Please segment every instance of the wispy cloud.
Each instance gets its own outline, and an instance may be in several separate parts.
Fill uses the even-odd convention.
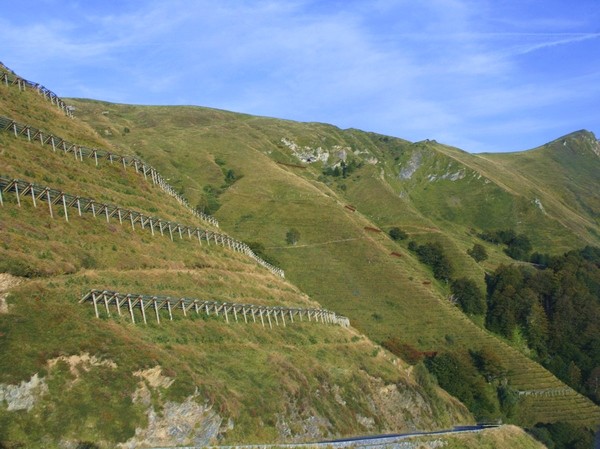
[[[116,6],[97,1],[67,3],[50,0],[41,15],[18,15],[17,5],[0,19],[0,37],[5,43],[4,62],[68,96],[94,95],[107,100],[140,103],[188,103],[301,120],[316,120],[392,134],[414,140],[448,137],[455,146],[480,143],[485,149],[483,130],[490,133],[490,142],[503,139],[509,126],[527,143],[527,130],[559,128],[570,121],[558,115],[562,107],[585,100],[582,90],[600,95],[587,78],[600,70],[589,49],[598,48],[597,15],[586,13],[580,5],[556,9],[559,2],[540,10],[529,10],[531,3],[512,0],[502,3],[474,0],[428,0],[416,3],[403,0],[349,1],[334,3],[305,0],[281,1],[274,0],[170,1],[147,0]],[[567,49],[572,63],[549,65],[554,56]],[[581,126],[600,124],[592,119]],[[580,0],[593,7],[594,0]]]

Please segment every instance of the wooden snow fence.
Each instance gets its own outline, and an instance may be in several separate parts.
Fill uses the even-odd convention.
[[[223,317],[228,324],[232,318],[236,323],[243,319],[244,323],[259,323],[264,327],[273,328],[273,322],[284,327],[289,323],[294,323],[294,320],[349,327],[349,319],[324,309],[293,308],[272,306],[266,306],[209,301],[190,298],[173,298],[166,296],[154,296],[135,294],[122,294],[117,292],[104,290],[92,290],[83,296],[79,303],[93,303],[96,318],[100,318],[100,310],[104,309],[107,316],[111,317],[111,307],[120,317],[124,314],[129,315],[132,323],[136,324],[136,314],[141,316],[143,323],[147,324],[149,313],[155,317],[159,325],[161,321],[161,311],[166,311],[170,320],[173,320],[173,312],[180,312],[186,317],[190,314]]]
[[[19,123],[7,117],[0,116],[0,130],[12,133],[16,137],[26,138],[30,142],[35,142],[52,149],[53,152],[60,152],[64,154],[73,154],[77,162],[86,159],[94,160],[96,167],[101,162],[105,162],[122,165],[124,169],[132,166],[138,174],[143,175],[145,180],[150,179],[152,183],[174,198],[191,213],[196,217],[214,226],[220,227],[216,218],[192,208],[186,199],[175,190],[155,168],[135,157],[120,155],[109,151],[87,147],[73,143],[31,126]]]
[[[29,88],[36,91],[45,98],[64,112],[69,117],[73,118],[72,108],[65,103],[61,98],[50,90],[40,84],[26,80],[9,71],[2,70],[0,74],[0,83],[6,86],[17,86],[21,92]]]
[[[256,255],[247,244],[236,240],[226,235],[149,216],[136,211],[119,207],[79,196],[68,194],[58,190],[21,180],[0,176],[0,206],[4,206],[4,196],[10,193],[15,194],[18,206],[21,207],[21,199],[30,198],[37,209],[38,202],[47,204],[50,216],[54,218],[54,211],[53,206],[63,210],[65,220],[69,222],[69,209],[76,208],[79,216],[85,213],[92,213],[95,218],[103,215],[109,223],[111,218],[118,219],[121,225],[130,223],[133,231],[140,229],[151,232],[153,236],[160,231],[161,236],[167,233],[172,241],[178,236],[183,240],[185,235],[190,241],[197,240],[200,245],[204,239],[209,246],[212,241],[216,244],[238,252],[242,252],[273,273],[281,277],[285,277],[283,270],[268,263]]]

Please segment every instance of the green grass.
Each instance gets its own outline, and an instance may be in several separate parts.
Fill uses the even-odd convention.
[[[278,415],[290,423],[292,433],[288,438],[306,438],[303,422],[316,415],[328,424],[320,430],[320,435],[348,435],[413,428],[439,428],[473,420],[463,407],[436,387],[423,387],[410,376],[406,365],[354,330],[305,322],[267,330],[258,324],[226,323],[215,317],[184,317],[176,313],[172,323],[165,315],[159,324],[133,325],[126,316],[97,319],[90,304],[77,304],[82,294],[94,288],[140,293],[281,306],[319,307],[315,301],[290,282],[273,275],[246,256],[212,245],[194,245],[119,225],[117,221],[72,213],[68,224],[55,207],[55,218],[51,218],[45,205],[34,208],[30,198],[23,198],[19,208],[13,194],[6,194],[0,212],[0,270],[30,278],[8,295],[9,314],[0,314],[0,385],[16,385],[37,373],[48,384],[48,391],[30,411],[10,411],[0,405],[0,441],[21,443],[28,447],[58,447],[62,442],[92,441],[110,447],[133,436],[136,429],[147,426],[147,406],[132,400],[141,380],[134,372],[161,366],[163,374],[175,380],[169,388],[151,389],[151,401],[158,414],[168,401],[181,402],[197,392],[196,403],[207,404],[226,421],[230,418],[235,426],[224,434],[224,443],[282,441],[285,437],[277,430]],[[80,161],[6,133],[0,133],[2,174],[133,209],[182,223],[194,223],[194,218],[174,200],[128,169],[103,163],[97,168],[91,160]],[[220,155],[200,151],[192,139],[188,147],[195,164],[175,158],[148,161],[175,185],[180,182],[191,199],[205,182],[221,185],[224,175],[222,166],[234,168],[239,178],[222,196],[248,202],[247,188],[260,192],[258,181],[248,174],[269,159],[265,156],[251,167],[239,165],[235,141]],[[127,124],[131,130],[123,138],[136,134],[138,126],[155,126],[156,120],[148,115],[141,124],[127,120],[97,134],[78,119],[68,119],[53,109],[37,94],[7,87],[2,106],[16,119],[79,143],[104,148],[111,146],[99,135],[114,135]],[[273,187],[258,194],[267,206],[274,197],[295,207],[311,199],[287,190],[285,175],[273,179]],[[398,387],[400,396],[421,405],[410,410],[410,420],[402,408],[389,412],[381,393]],[[79,363],[75,375],[62,359],[89,354],[106,365]],[[305,179],[301,184],[324,202],[332,201]],[[137,152],[137,147],[113,140],[119,153]],[[270,242],[280,244],[285,238],[274,225]],[[356,416],[373,417],[374,427],[365,429]],[[256,235],[240,233],[232,226],[231,235],[256,240]],[[255,218],[239,215],[240,230]],[[223,201],[223,211],[233,214],[230,203]],[[108,124],[113,110],[99,116]],[[304,238],[318,239],[318,234],[305,231]]]
[[[513,374],[511,380],[517,388],[548,381],[552,385],[562,385],[554,376],[519,352],[475,325],[445,300],[449,287],[432,279],[431,272],[406,251],[406,242],[394,243],[384,235],[367,232],[364,227],[382,228],[398,226],[419,242],[439,240],[452,257],[457,276],[470,276],[483,286],[483,270],[492,270],[500,263],[511,262],[500,247],[485,244],[491,258],[479,265],[465,253],[478,239],[474,234],[485,228],[512,227],[531,236],[535,250],[557,252],[599,240],[581,226],[595,227],[589,215],[560,206],[541,194],[553,191],[542,180],[526,178],[526,174],[512,173],[508,163],[471,155],[431,142],[414,144],[354,130],[343,131],[327,125],[299,123],[241,115],[203,108],[179,107],[134,107],[97,103],[77,102],[80,115],[98,130],[110,123],[116,129],[127,125],[132,131],[113,140],[136,149],[143,158],[178,179],[192,198],[207,184],[221,185],[224,177],[216,159],[243,176],[220,196],[221,207],[216,214],[222,228],[245,240],[260,241],[286,272],[286,277],[324,306],[350,317],[354,326],[379,343],[392,336],[424,350],[440,350],[454,345],[474,349],[486,345],[503,356]],[[315,164],[301,170],[280,165],[275,162],[299,163],[280,141],[284,137],[306,147],[330,149],[337,145],[365,152],[379,160],[376,164],[366,163],[346,179],[320,179],[322,164]],[[423,153],[420,166],[410,179],[398,179],[398,172],[415,151]],[[296,245],[286,245],[285,234],[291,227],[299,230],[300,238]],[[572,419],[570,407],[557,401],[557,417]],[[523,423],[531,423],[545,415],[526,412],[530,404],[524,403]],[[589,423],[599,422],[598,407],[584,409]],[[531,201],[537,197],[547,206],[548,217]],[[463,172],[465,177],[451,181],[448,175]],[[359,208],[355,213],[343,207],[347,203]],[[583,398],[573,392],[572,404]],[[402,257],[390,257],[390,252],[401,252]],[[103,108],[112,112],[102,116]]]
[[[427,413],[411,410],[419,427],[448,426],[457,420],[468,421],[468,416],[438,393],[425,396],[391,355],[376,350],[376,346],[351,330],[305,322],[267,330],[257,324],[227,323],[215,317],[185,317],[176,313],[172,322],[163,316],[162,324],[133,325],[128,317],[96,318],[90,304],[78,304],[80,292],[92,285],[108,285],[123,291],[146,289],[159,293],[192,294],[210,274],[186,271],[140,271],[135,272],[95,271],[49,279],[30,281],[15,289],[9,298],[10,314],[0,316],[0,383],[15,384],[37,372],[48,381],[49,393],[28,414],[0,410],[0,441],[28,441],[28,447],[44,447],[46,437],[55,442],[64,439],[116,442],[130,438],[135,428],[145,426],[145,408],[130,399],[138,384],[134,371],[161,365],[164,374],[176,380],[172,387],[154,393],[160,406],[169,400],[180,402],[198,390],[201,400],[207,400],[222,417],[233,420],[236,428],[226,434],[226,442],[261,442],[279,440],[274,417],[279,413],[298,413],[305,418],[316,415],[328,420],[338,434],[354,434],[362,431],[355,414],[375,417],[378,429],[392,430],[395,421],[377,418],[373,404],[379,385],[399,385],[422,398],[429,407],[447,409],[435,421]],[[47,362],[60,357],[91,353],[101,360],[114,362],[115,366],[80,367],[81,375],[75,380],[64,363],[50,368]],[[298,292],[287,292],[301,302]]]

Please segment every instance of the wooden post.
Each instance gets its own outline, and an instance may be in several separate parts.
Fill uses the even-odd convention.
[[[92,295],[92,299],[94,306],[96,317],[99,318],[99,313],[97,305],[97,299],[95,294],[93,291]]]
[[[105,203],[104,205],[105,213],[107,223],[109,223],[109,218],[108,207]]]
[[[117,307],[118,315],[120,316],[122,315],[121,312],[120,306],[121,304],[118,296],[115,297],[115,302]]]
[[[2,194],[2,190],[0,187],[0,205],[3,206],[4,206]]]
[[[226,321],[229,325],[229,322],[227,310],[227,306],[225,303],[224,306],[223,306],[225,314]]]
[[[95,217],[96,219],[96,214],[94,202],[91,202],[91,206],[94,219]]]
[[[119,208],[118,207],[117,212],[118,218],[121,225],[122,225],[122,220],[121,209]]]
[[[181,298],[181,304],[184,317],[188,317],[187,316],[185,305],[184,298]]]
[[[153,303],[155,311],[156,317],[158,324],[160,324],[160,320],[159,313],[157,305],[157,303],[156,299],[153,299]]]
[[[51,201],[49,190],[50,189],[46,188],[46,192],[47,200],[49,208],[51,218],[53,218],[52,204]]]
[[[68,222],[69,221],[68,217],[68,213],[66,203],[65,194],[61,192],[61,194],[63,206],[65,216],[65,220]]]
[[[52,146],[54,152],[56,152],[56,148],[54,138],[54,136],[51,136],[51,140],[50,138]]]
[[[267,317],[269,324],[269,325],[272,330],[272,324],[270,316],[270,311],[271,310],[267,309]]]
[[[107,298],[105,293],[102,294],[106,311],[108,316],[110,316],[110,312]]]
[[[170,300],[167,300],[167,306],[169,314],[170,320],[172,321],[173,319],[171,307]]]
[[[76,201],[77,203],[78,212],[79,216],[82,216],[81,208],[80,203],[80,199],[78,196]]]
[[[134,221],[132,212],[130,211],[129,211],[131,226],[132,226],[132,230],[135,231]]]
[[[248,323],[246,313],[246,309],[244,305],[242,308],[242,310],[244,319],[246,324]]]
[[[231,308],[233,308],[234,316],[236,322],[238,322],[236,307],[235,305]]]
[[[285,319],[283,310],[280,310],[281,314],[282,321],[283,325],[283,327],[286,327]]]
[[[151,229],[151,233],[154,237],[154,227],[152,217],[149,218],[149,220]]]
[[[277,311],[273,309],[272,309],[274,317],[275,317],[276,325],[279,326],[279,321],[277,315]]]
[[[30,186],[30,188],[31,194],[34,207],[37,208],[36,199],[34,191],[34,187],[32,183]]]
[[[174,241],[173,238],[173,236],[170,222],[169,221],[168,226],[169,232],[171,240]]]
[[[140,304],[140,306],[143,318],[144,324],[147,324],[147,322],[145,313],[145,309],[142,297],[140,296],[139,300]]]
[[[14,183],[15,189],[17,200],[18,206],[21,207],[21,204],[19,195],[18,182],[15,181]]]
[[[93,152],[95,160],[95,165],[98,166],[97,150],[93,150]]]
[[[128,306],[129,310],[133,325],[134,323],[135,325],[135,321],[133,309],[131,302],[131,300],[129,297],[127,298]]]
[[[262,308],[258,311],[260,312],[260,316],[261,322],[263,327],[265,327],[264,319],[263,318],[263,310]]]

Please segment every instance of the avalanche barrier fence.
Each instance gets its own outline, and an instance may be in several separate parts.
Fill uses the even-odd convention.
[[[223,316],[229,324],[231,315],[237,323],[241,318],[246,324],[250,320],[255,324],[259,320],[263,327],[265,327],[265,317],[269,327],[273,329],[273,320],[277,326],[286,326],[286,318],[290,323],[294,323],[294,318],[311,322],[349,327],[349,319],[324,309],[279,307],[275,306],[263,306],[248,304],[227,303],[189,298],[173,298],[166,296],[154,296],[135,294],[122,294],[117,292],[104,290],[92,290],[82,297],[80,303],[89,302],[93,304],[96,317],[100,319],[99,305],[105,309],[107,316],[111,317],[110,306],[116,308],[118,316],[122,315],[122,308],[128,312],[132,323],[136,322],[134,310],[138,310],[144,323],[147,324],[146,309],[153,309],[157,323],[160,324],[160,310],[166,310],[170,320],[173,320],[173,311],[181,311],[186,318],[189,313],[210,315]]]
[[[29,81],[19,77],[0,63],[0,70],[3,70],[0,74],[0,82],[8,86],[17,86],[20,91],[24,91],[28,88],[35,90],[49,101],[60,109],[69,117],[73,118],[71,107],[70,107],[56,94],[40,84]]]
[[[168,221],[159,218],[148,216],[136,211],[82,197],[69,194],[44,186],[21,180],[0,176],[0,206],[4,206],[4,194],[15,193],[17,203],[20,208],[22,198],[30,197],[36,209],[38,201],[44,202],[48,204],[50,216],[54,218],[53,206],[62,206],[65,220],[69,221],[68,208],[76,208],[79,216],[84,212],[93,214],[95,218],[99,215],[105,217],[107,222],[117,217],[121,225],[128,221],[134,231],[138,229],[135,225],[139,223],[141,230],[148,230],[154,235],[157,230],[162,236],[168,231],[170,238],[174,240],[173,234],[176,233],[182,240],[186,234],[190,242],[195,237],[201,245],[204,238],[210,246],[210,241],[238,252],[242,252],[273,273],[281,277],[286,277],[283,270],[268,263],[256,255],[247,244],[236,240],[224,234]]]
[[[216,227],[220,227],[216,218],[195,209],[190,206],[187,200],[172,187],[158,171],[138,158],[116,154],[109,151],[87,147],[70,142],[29,125],[19,123],[7,117],[0,116],[0,130],[13,133],[15,137],[23,136],[30,142],[37,142],[42,146],[46,145],[54,151],[66,154],[72,153],[76,160],[94,159],[96,167],[102,161],[107,161],[111,164],[121,164],[125,170],[128,166],[134,167],[136,173],[143,175],[146,180],[151,179],[152,183],[174,198],[191,213],[196,217]]]

